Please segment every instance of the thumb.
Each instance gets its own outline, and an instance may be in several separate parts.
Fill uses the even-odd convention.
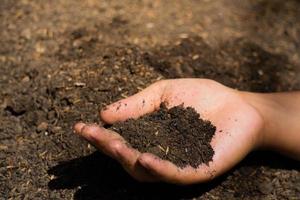
[[[159,108],[163,95],[166,85],[168,81],[164,80],[165,81],[159,81],[151,85],[145,89],[138,93],[130,97],[121,100],[109,105],[100,112],[100,116],[103,121],[107,123],[111,124],[118,121],[123,121],[130,118],[138,118],[138,117],[151,112]]]

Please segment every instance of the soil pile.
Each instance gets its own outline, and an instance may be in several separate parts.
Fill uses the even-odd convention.
[[[165,104],[161,104],[160,109],[150,114],[143,116],[136,120],[134,119],[130,119],[124,122],[119,122],[113,125],[111,129],[121,134],[132,147],[137,149],[142,152],[147,152],[152,153],[160,157],[160,158],[168,160],[180,167],[184,167],[188,165],[197,168],[202,163],[207,163],[213,159],[214,152],[210,144],[212,138],[216,130],[216,128],[211,122],[201,119],[199,114],[191,107],[184,108],[183,105],[177,106],[170,109],[166,108]]]

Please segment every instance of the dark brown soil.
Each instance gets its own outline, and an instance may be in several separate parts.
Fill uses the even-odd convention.
[[[163,184],[142,184],[135,181],[114,161],[99,153],[92,147],[72,133],[72,127],[76,121],[99,122],[98,110],[107,104],[135,93],[157,80],[176,77],[200,77],[211,78],[234,88],[252,91],[274,92],[296,90],[300,90],[300,4],[298,0],[254,0],[198,1],[192,0],[154,1],[150,0],[136,1],[123,0],[51,1],[36,0],[28,1],[2,0],[0,6],[0,185],[0,199],[250,199],[298,199],[300,195],[300,163],[269,152],[255,152],[248,156],[243,162],[220,178],[210,183],[185,187],[180,187]]]
[[[119,122],[114,124],[111,129],[122,135],[125,139],[132,147],[137,149],[141,152],[147,152],[152,153],[163,159],[168,160],[180,167],[185,167],[189,165],[196,168],[203,163],[208,164],[212,159],[214,152],[210,144],[211,140],[214,135],[216,128],[211,122],[202,120],[194,108],[190,107],[184,108],[183,105],[172,107],[174,108],[167,109],[164,103],[162,103],[159,110],[147,115],[141,117],[137,119],[130,119],[123,122]]]

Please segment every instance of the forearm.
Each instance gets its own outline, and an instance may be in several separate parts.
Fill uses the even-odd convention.
[[[300,92],[271,93],[267,94],[257,93],[241,92],[246,99],[252,106],[256,108],[261,115],[264,121],[264,127],[260,134],[260,145],[262,148],[266,148],[274,150],[300,160]]]

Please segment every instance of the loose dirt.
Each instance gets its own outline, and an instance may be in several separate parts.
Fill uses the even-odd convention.
[[[212,122],[202,120],[194,108],[190,107],[184,108],[183,105],[174,107],[168,110],[163,102],[159,110],[139,118],[138,120],[131,119],[114,124],[111,129],[122,135],[132,147],[137,149],[141,152],[153,153],[163,159],[168,160],[180,167],[185,167],[189,165],[196,168],[203,163],[208,164],[212,159],[214,152],[210,144],[213,136],[216,130],[216,127],[210,123]]]
[[[197,1],[193,0],[155,1],[146,0],[133,2],[128,0],[46,1],[39,0],[27,1],[2,0],[0,6],[0,194],[1,199],[152,199],[298,199],[300,195],[300,163],[270,152],[254,152],[241,163],[223,176],[210,183],[185,187],[162,184],[145,184],[134,181],[115,161],[98,152],[84,141],[73,134],[72,127],[76,121],[94,122],[99,123],[99,109],[119,99],[132,95],[156,81],[167,78],[198,77],[211,78],[231,87],[249,91],[271,92],[300,90],[300,5],[298,0],[259,0]]]

